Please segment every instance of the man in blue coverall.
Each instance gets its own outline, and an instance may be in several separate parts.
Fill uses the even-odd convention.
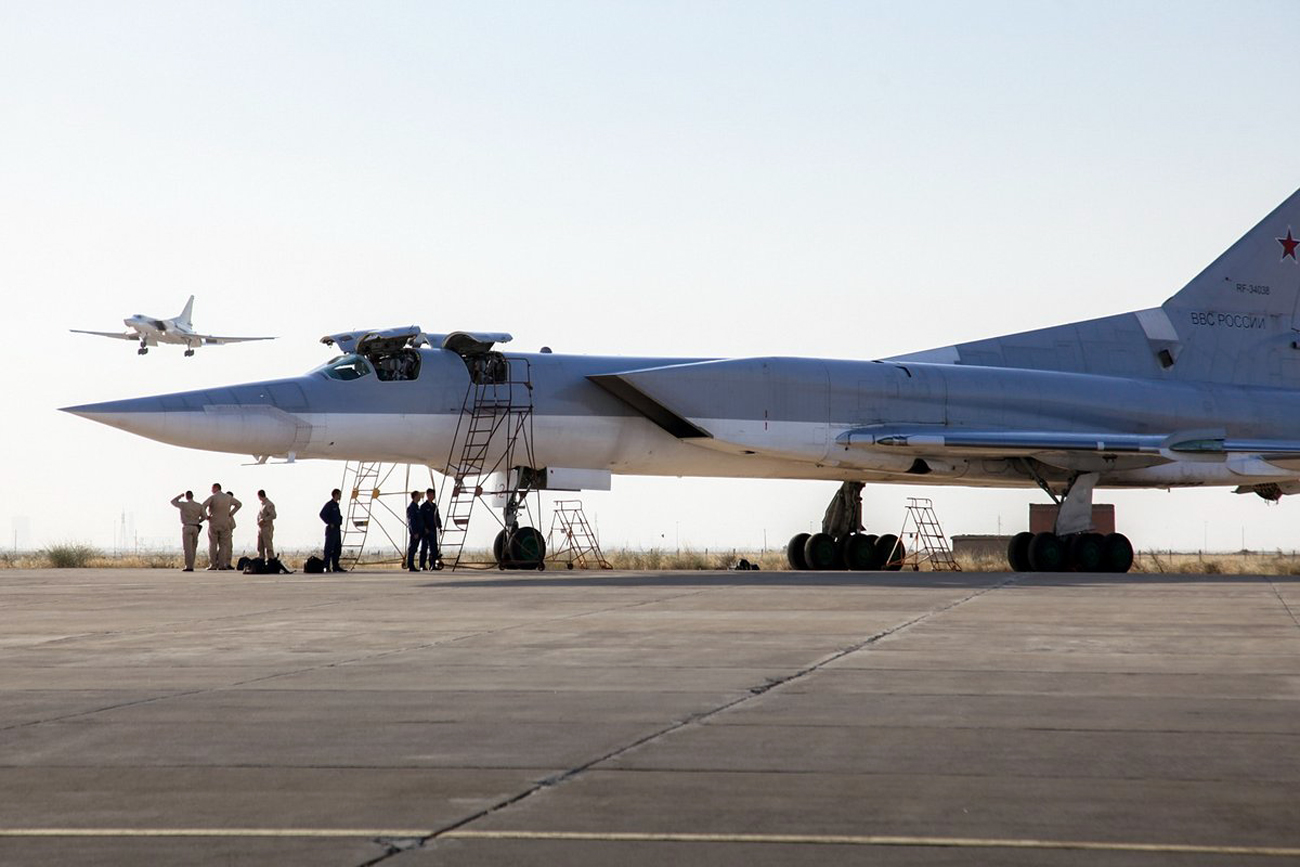
[[[342,517],[339,503],[341,499],[341,490],[334,489],[329,500],[320,511],[320,518],[325,524],[324,571],[342,572],[347,571],[340,566],[339,560],[341,553],[341,531]]]
[[[410,571],[419,571],[416,566],[415,558],[425,531],[420,502],[422,495],[420,491],[412,491],[410,495],[410,502],[407,507],[406,513],[409,539],[405,562],[406,568]]]
[[[424,533],[421,542],[419,556],[419,563],[420,569],[429,569],[439,569],[437,562],[440,556],[438,536],[441,526],[440,517],[436,500],[435,488],[431,487],[426,490],[425,502],[420,507],[423,523]]]

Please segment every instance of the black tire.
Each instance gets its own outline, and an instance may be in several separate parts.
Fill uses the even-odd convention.
[[[822,533],[814,533],[809,536],[804,546],[804,559],[808,569],[819,570],[826,570],[834,568],[837,562],[838,549],[834,538],[828,534]]]
[[[1035,536],[1031,532],[1022,532],[1014,535],[1008,544],[1007,557],[1010,568],[1016,572],[1026,572],[1031,571],[1028,555],[1029,544]]]
[[[885,534],[878,537],[875,545],[876,559],[876,568],[887,571],[899,571],[902,567],[902,562],[906,555],[905,545],[893,534]]]
[[[807,570],[808,566],[804,558],[804,547],[811,534],[806,533],[801,533],[794,536],[787,545],[787,560],[790,566],[794,570]]]
[[[492,550],[494,560],[498,567],[503,569],[508,568],[505,561],[506,557],[506,552],[507,530],[503,529],[496,536],[493,543]]]
[[[1043,532],[1034,535],[1028,546],[1028,557],[1032,572],[1055,572],[1062,571],[1066,564],[1066,550],[1061,540],[1055,533]]]
[[[533,568],[542,569],[545,556],[545,540],[540,531],[535,528],[526,526],[517,528],[510,538],[507,548],[507,553],[515,568],[529,569]]]
[[[1079,572],[1102,572],[1105,558],[1105,544],[1104,537],[1096,533],[1086,532],[1070,537],[1068,545],[1068,560],[1071,570]]]
[[[870,570],[876,567],[875,536],[858,533],[852,533],[844,538],[840,545],[841,563],[844,568],[853,571],[863,571]]]
[[[1104,537],[1104,570],[1113,573],[1127,573],[1133,565],[1134,555],[1131,543],[1125,535],[1115,532]]]

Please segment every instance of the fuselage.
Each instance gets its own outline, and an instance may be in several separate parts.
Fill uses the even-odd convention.
[[[1034,466],[1015,455],[856,448],[839,441],[846,431],[882,424],[933,425],[953,429],[999,426],[1019,429],[1134,434],[1206,429],[1241,437],[1283,437],[1300,425],[1300,393],[1289,389],[1184,383],[1086,374],[928,363],[769,358],[716,360],[583,356],[542,353],[509,355],[512,364],[527,365],[532,386],[532,446],[537,466],[606,470],[614,474],[825,479],[1022,487],[1068,476],[1069,466]],[[296,377],[67,408],[70,412],[147,437],[183,447],[264,457],[402,462],[447,469],[471,380],[465,359],[449,350],[422,348],[413,378],[382,379],[371,365],[337,361]],[[1073,458],[1079,471],[1101,471],[1100,485],[1142,487],[1229,485],[1299,477],[1300,472],[1272,468],[1270,477],[1244,476],[1227,461],[1099,454]],[[660,398],[705,435],[682,438],[588,378],[646,369],[663,372]]]

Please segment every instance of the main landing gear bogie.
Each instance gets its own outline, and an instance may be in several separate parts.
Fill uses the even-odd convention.
[[[1007,559],[1013,571],[1057,572],[1062,571],[1127,573],[1133,564],[1133,548],[1127,537],[1120,533],[1101,534],[1093,532],[1074,533],[1063,537],[1051,532],[1030,533],[1023,532],[1013,536],[1008,545]]]
[[[797,533],[786,546],[787,560],[791,568],[800,571],[846,570],[855,571],[896,571],[901,569],[906,553],[904,544],[893,534],[878,536],[872,534],[850,533],[838,538],[826,533]]]

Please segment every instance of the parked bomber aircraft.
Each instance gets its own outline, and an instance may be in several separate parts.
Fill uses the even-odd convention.
[[[202,345],[216,345],[238,342],[275,339],[271,337],[227,337],[194,333],[191,318],[194,298],[191,294],[181,313],[170,319],[159,319],[141,314],[131,316],[122,321],[130,330],[126,332],[105,332],[70,329],[73,333],[82,333],[139,342],[138,355],[146,355],[149,347],[162,343],[186,345],[185,357],[193,356],[195,348]]]
[[[1062,504],[1054,533],[1018,534],[1008,556],[1014,569],[1128,570],[1133,550],[1123,534],[1097,535],[1090,524],[1093,489],[1228,486],[1272,500],[1300,491],[1300,237],[1300,195],[1298,191],[1161,306],[869,362],[776,357],[669,359],[502,353],[495,347],[509,335],[423,334],[418,328],[332,336],[344,353],[305,375],[222,388],[75,406],[66,411],[160,441],[198,449],[273,456],[424,463],[456,475],[455,442],[469,390],[514,374],[530,383],[533,469],[576,469],[611,474],[824,479],[844,482],[818,533],[791,539],[789,559],[798,568],[879,568],[896,541],[860,533],[858,493],[865,482],[1041,488]]]

